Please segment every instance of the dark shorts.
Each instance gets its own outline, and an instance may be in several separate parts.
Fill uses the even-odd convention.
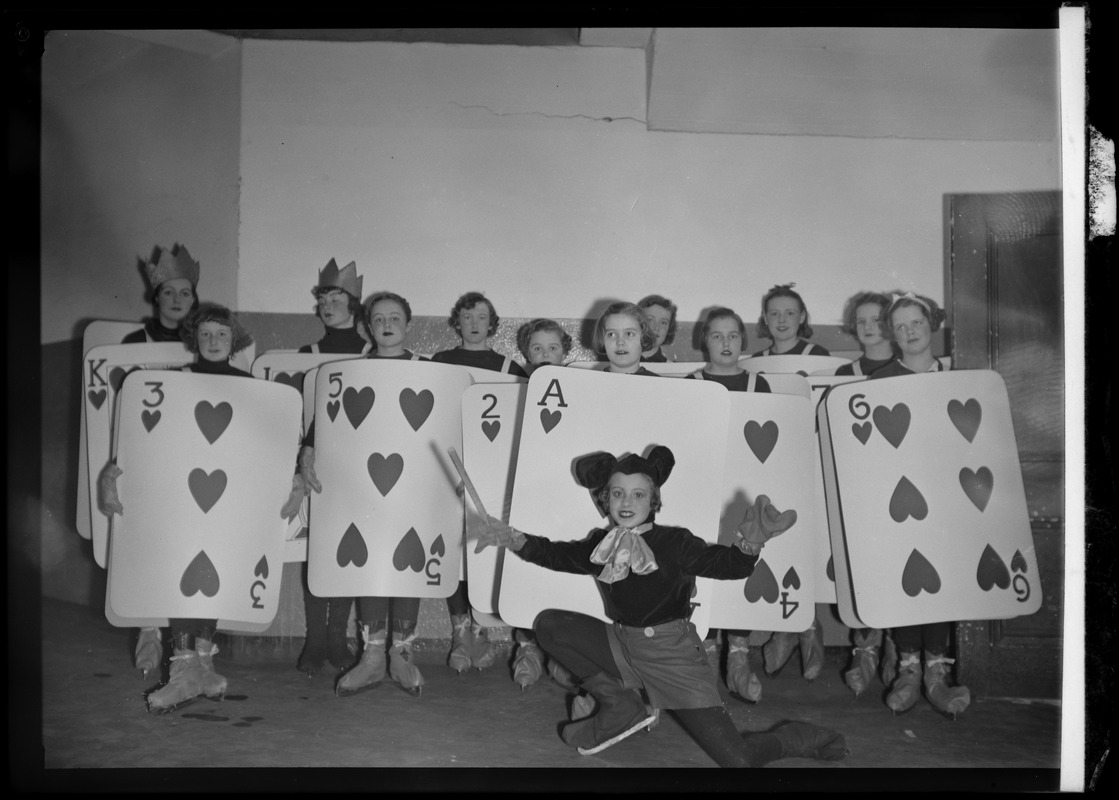
[[[722,700],[703,645],[690,621],[680,619],[645,628],[626,627],[617,623],[607,626],[607,635],[614,658],[625,686],[632,689],[644,689],[652,706],[661,709],[685,709],[721,706]]]

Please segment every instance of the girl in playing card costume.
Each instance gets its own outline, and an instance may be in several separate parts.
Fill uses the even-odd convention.
[[[500,319],[492,302],[479,292],[471,291],[460,296],[450,311],[447,324],[460,336],[460,344],[452,349],[434,353],[431,360],[435,362],[467,366],[527,377],[526,373],[517,362],[491,349],[487,341],[497,332]],[[455,591],[446,601],[452,628],[452,642],[448,660],[449,666],[460,674],[472,667],[481,670],[495,663],[497,652],[491,645],[486,628],[474,620],[468,598],[468,583],[464,580],[459,582]]]
[[[826,348],[807,341],[814,333],[808,322],[808,314],[803,299],[793,288],[796,283],[773,286],[762,298],[762,313],[757,324],[757,336],[774,341],[771,346],[755,353],[751,357],[775,355],[830,355]]]
[[[663,346],[671,344],[674,340],[676,332],[676,322],[677,306],[668,299],[662,296],[654,294],[639,300],[637,305],[646,315],[652,328],[656,335],[656,341],[653,347],[643,352],[640,360],[651,362],[667,362],[667,357],[663,351]]]
[[[965,686],[949,686],[950,667],[955,660],[947,657],[952,631],[952,621],[897,627],[892,630],[898,653],[898,671],[886,699],[887,705],[897,714],[913,709],[923,684],[926,696],[936,711],[953,718],[970,705],[970,690]],[[929,298],[908,292],[903,295],[893,294],[886,314],[888,334],[897,345],[901,354],[896,360],[874,372],[869,378],[876,379],[943,371],[947,368],[932,354],[932,334],[940,328],[946,314]],[[921,658],[922,650],[924,654],[923,675]]]
[[[683,528],[658,525],[653,517],[660,506],[660,489],[675,465],[671,450],[657,445],[646,458],[631,454],[620,460],[605,452],[577,459],[574,472],[579,483],[595,492],[599,506],[609,512],[613,526],[597,530],[581,541],[555,542],[518,531],[489,516],[476,549],[493,544],[511,549],[527,561],[558,571],[594,575],[612,625],[579,613],[549,609],[538,616],[534,629],[541,645],[568,668],[597,703],[597,712],[564,725],[560,737],[583,754],[595,753],[650,725],[656,718],[636,690],[643,689],[654,709],[672,709],[683,726],[720,766],[759,766],[777,759],[794,756],[838,761],[847,754],[843,735],[807,723],[789,722],[767,733],[739,733],[723,705],[695,627],[688,620],[695,578],[740,579],[750,576],[766,541],[795,523],[795,511],[778,512],[760,495],[739,530],[741,536],[734,546],[711,545]]]
[[[173,648],[169,679],[163,687],[148,693],[147,702],[150,711],[165,713],[201,695],[220,700],[228,687],[226,679],[214,671],[213,657],[219,650],[213,642],[217,621],[212,619],[170,619]],[[230,358],[251,344],[252,339],[229,309],[215,304],[203,304],[183,322],[181,336],[188,349],[199,356],[194,364],[184,367],[183,371],[205,374],[251,378],[250,374],[230,365]],[[117,482],[123,471],[111,462],[100,475],[100,507],[105,514],[123,514],[124,510],[118,495]],[[293,500],[290,496],[281,514],[288,510]]]
[[[145,323],[144,328],[129,334],[122,340],[122,344],[151,342],[180,342],[180,323],[199,306],[197,291],[200,267],[184,246],[177,244],[170,250],[157,247],[151,260],[145,263],[144,268],[155,311],[154,317]]]
[[[848,299],[844,307],[842,331],[856,337],[863,352],[860,358],[837,368],[835,374],[852,376],[869,375],[892,361],[896,355],[893,344],[886,332],[885,315],[890,302],[889,297],[877,292],[860,292]]]
[[[893,343],[886,330],[885,318],[890,299],[885,294],[863,291],[849,298],[843,310],[841,330],[857,338],[863,353],[859,358],[836,369],[836,376],[868,376],[892,361],[896,355]],[[889,685],[896,674],[897,655],[893,640],[880,629],[852,629],[852,664],[844,674],[844,680],[857,697],[867,689],[878,671],[880,649],[884,648],[881,665],[884,682]]]
[[[126,335],[122,340],[122,344],[153,342],[181,342],[180,324],[190,313],[198,308],[197,286],[199,279],[200,267],[184,246],[177,244],[170,250],[156,246],[152,259],[144,263],[144,271],[155,310],[155,316],[146,322],[143,328]],[[135,665],[145,678],[162,664],[164,656],[162,631],[157,627],[146,627],[139,629],[135,652]]]
[[[327,265],[319,272],[317,285],[311,290],[316,300],[316,315],[325,327],[324,337],[317,342],[300,348],[300,353],[367,354],[372,350],[372,338],[366,327],[364,308],[361,301],[363,278],[357,275],[356,262],[351,262],[340,270],[332,257]],[[306,567],[304,563],[304,605],[306,625],[305,645],[296,667],[310,676],[316,674],[327,660],[340,672],[352,664],[354,655],[347,642],[347,630],[353,598],[321,598],[312,594],[307,586]]]
[[[518,347],[526,362],[526,371],[530,374],[540,366],[549,365],[562,366],[573,345],[572,337],[556,321],[537,317],[519,328],[517,337]],[[574,684],[569,673],[554,659],[545,657],[537,642],[533,631],[519,628],[514,630],[514,638],[517,646],[513,664],[513,679],[523,689],[537,682],[543,674],[546,665],[549,673],[556,682],[567,688],[573,688]]]
[[[604,371],[614,373],[659,376],[641,365],[642,353],[655,347],[656,335],[645,313],[635,304],[627,302],[617,302],[608,306],[597,321],[593,332],[592,345],[595,352],[606,357],[609,363]]]
[[[758,357],[774,355],[830,355],[827,349],[807,341],[814,333],[808,323],[808,313],[802,297],[793,289],[795,283],[773,286],[762,298],[762,313],[757,324],[758,337],[772,339],[772,345],[749,356]],[[788,661],[793,651],[799,648],[801,653],[802,673],[807,680],[812,681],[819,675],[824,663],[824,648],[821,629],[814,617],[812,626],[802,633],[774,632],[762,648],[766,672],[771,675],[780,671]]]
[[[743,391],[770,392],[770,386],[763,376],[745,371],[738,363],[747,342],[746,326],[741,317],[729,308],[717,307],[707,312],[701,332],[701,345],[707,357],[707,365],[686,377],[694,379],[711,380],[721,384],[731,391]],[[749,632],[741,630],[733,631],[727,630],[726,686],[734,693],[750,702],[757,703],[761,700],[762,686],[756,673],[752,671],[749,661]],[[712,628],[704,642],[710,662],[717,675],[719,671],[719,631]]]
[[[390,677],[404,690],[415,697],[420,694],[424,679],[413,659],[412,645],[416,636],[415,630],[420,608],[420,598],[398,597],[358,597],[357,602],[357,615],[363,640],[361,659],[334,683],[337,696],[349,696],[378,687],[386,676],[386,647],[388,643],[388,619],[392,620],[392,644],[388,649],[387,670]],[[410,305],[402,296],[391,292],[377,292],[367,300],[367,323],[377,348],[365,357],[407,360],[427,360],[406,349],[405,345],[412,317]],[[300,451],[299,471],[293,480],[293,495],[298,494],[300,500],[308,491],[322,492],[314,467],[314,423],[313,419]]]

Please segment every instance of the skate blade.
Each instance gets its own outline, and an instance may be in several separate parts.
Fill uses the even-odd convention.
[[[337,686],[335,688],[335,694],[339,697],[347,697],[351,696],[375,689],[381,685],[383,681],[377,681],[360,687],[352,688],[348,688]]]
[[[395,683],[396,686],[403,691],[413,697],[420,697],[422,686],[407,687],[399,683]]]
[[[584,748],[580,747],[576,750],[582,755],[591,755],[602,751],[610,747],[637,732],[650,726],[657,718],[655,715],[650,715],[625,731],[606,741],[592,748]]]

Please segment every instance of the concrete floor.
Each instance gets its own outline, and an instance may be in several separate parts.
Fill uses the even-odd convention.
[[[830,647],[824,673],[812,684],[801,678],[796,655],[778,676],[763,677],[763,700],[755,706],[725,695],[728,707],[739,729],[764,730],[786,719],[806,720],[844,732],[851,752],[843,763],[788,759],[751,773],[749,784],[716,767],[668,713],[658,726],[594,756],[581,756],[561,742],[556,727],[566,719],[570,693],[546,679],[522,692],[504,664],[459,676],[443,664],[446,654],[430,651],[418,658],[427,682],[420,698],[413,698],[389,683],[353,698],[336,698],[328,675],[306,678],[291,661],[220,653],[214,661],[230,685],[223,703],[201,699],[168,715],[147,713],[143,695],[158,682],[142,679],[131,663],[129,630],[112,627],[96,609],[44,598],[42,608],[42,747],[47,776],[86,788],[122,782],[129,787],[174,789],[177,774],[201,791],[201,772],[174,768],[327,768],[331,770],[252,770],[245,779],[255,788],[267,779],[291,790],[311,780],[317,789],[332,786],[373,790],[403,783],[405,788],[461,790],[501,779],[505,791],[535,791],[586,785],[591,788],[651,786],[666,791],[714,786],[789,789],[807,783],[816,788],[925,788],[977,781],[985,788],[1052,789],[1060,759],[1060,707],[1058,703],[976,697],[970,709],[955,722],[939,717],[925,701],[906,715],[894,716],[881,701],[882,686],[856,699],[841,681],[848,654]],[[522,767],[508,775],[475,771],[431,771],[431,767]],[[222,772],[222,789],[229,790],[239,771]],[[584,772],[609,767],[647,769],[622,773]],[[362,767],[406,768],[381,772],[337,770]],[[663,768],[697,768],[702,774],[663,772]],[[154,773],[130,768],[160,768]]]

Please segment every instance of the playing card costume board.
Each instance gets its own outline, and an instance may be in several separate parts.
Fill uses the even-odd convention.
[[[300,439],[301,396],[289,386],[241,377],[145,369],[128,374],[121,387],[116,432],[116,461],[122,472],[116,484],[124,513],[112,517],[106,614],[114,624],[164,624],[171,618],[217,619],[220,629],[258,633],[270,626],[276,614],[281,582],[286,523],[279,513],[290,492],[292,470]]]
[[[620,457],[628,452],[646,455],[653,445],[669,446],[677,460],[672,474],[661,489],[663,508],[657,514],[657,523],[683,527],[713,544],[718,538],[730,395],[722,386],[701,382],[546,366],[534,371],[527,385],[509,524],[518,529],[557,541],[583,540],[593,529],[612,525],[597,509],[590,491],[576,483],[572,466],[577,458],[602,450]],[[524,561],[509,552],[503,560],[497,610],[502,620],[515,627],[531,628],[539,611],[550,608],[573,610],[606,621],[603,604],[593,576],[555,572]],[[703,636],[707,630],[712,580],[698,579],[691,620]]]
[[[766,373],[799,374],[803,376],[807,376],[815,372],[822,372],[833,371],[841,365],[849,363],[849,359],[834,356],[808,355],[771,355],[767,356],[750,357],[746,356],[739,359],[739,366],[752,373]]]
[[[527,396],[527,381],[492,384],[476,384],[465,391],[462,398],[462,458],[473,484],[488,513],[506,522],[509,518],[525,400]],[[473,543],[467,542],[464,548],[470,606],[475,613],[497,616],[500,577],[505,561],[517,557],[501,548],[487,548],[475,554]],[[467,531],[476,527],[481,521],[472,503],[467,503]]]
[[[1041,606],[1042,594],[1006,388],[999,374],[986,369],[885,378],[836,386],[827,393],[818,410],[840,616],[849,626],[883,628],[944,621],[1008,618],[1035,613]]]
[[[459,479],[447,452],[449,448],[461,449],[461,397],[473,380],[463,367],[430,362],[375,358],[342,361],[318,368],[315,387],[315,468],[323,492],[311,495],[308,553],[308,584],[312,592],[321,597],[399,596],[406,597],[449,597],[458,586],[463,518],[462,498],[456,492]]]

